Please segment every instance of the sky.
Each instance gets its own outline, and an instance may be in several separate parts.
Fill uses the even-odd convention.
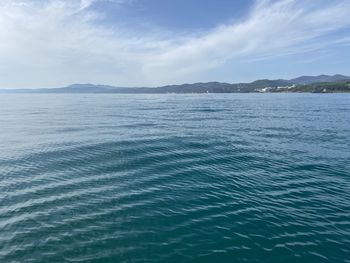
[[[288,79],[302,75],[339,74],[350,75],[350,0],[150,0],[0,0],[0,88],[46,88],[66,86],[75,83],[105,84],[124,87],[129,86],[149,86],[214,81],[234,83],[266,78],[273,79],[283,78]]]

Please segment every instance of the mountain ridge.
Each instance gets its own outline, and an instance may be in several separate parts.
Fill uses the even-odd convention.
[[[117,93],[124,94],[142,93],[149,94],[153,93],[157,94],[168,93],[238,93],[261,92],[265,92],[264,90],[268,89],[269,91],[278,89],[282,92],[284,88],[286,89],[297,86],[304,87],[308,85],[312,85],[318,83],[324,83],[343,82],[350,81],[350,76],[337,74],[333,75],[301,76],[290,80],[280,79],[271,80],[267,79],[262,79],[247,83],[237,83],[213,82],[200,82],[188,84],[167,85],[156,87],[119,87],[108,85],[88,84],[73,84],[65,87],[57,88],[24,89],[4,89],[0,90],[1,93]],[[297,90],[302,92],[303,88]]]

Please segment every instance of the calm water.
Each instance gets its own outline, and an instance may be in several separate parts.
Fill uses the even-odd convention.
[[[145,95],[2,95],[0,99],[0,262],[262,262],[350,262],[350,94],[271,94]]]

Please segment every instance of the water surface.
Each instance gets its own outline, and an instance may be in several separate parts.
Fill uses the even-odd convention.
[[[350,94],[239,94],[173,95],[2,94],[0,98],[0,262],[231,262],[350,262]]]

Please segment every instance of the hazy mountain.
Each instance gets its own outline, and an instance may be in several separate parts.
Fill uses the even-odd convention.
[[[292,83],[297,84],[303,85],[315,83],[328,82],[334,82],[350,80],[350,77],[338,74],[332,76],[328,75],[310,76],[303,76],[293,79],[290,80]]]
[[[117,87],[106,85],[82,84],[74,84],[66,87],[45,89],[22,89],[0,90],[3,93],[121,93],[129,94],[138,93],[152,93],[156,94],[169,93],[243,93],[254,92],[258,89],[267,88],[265,87],[273,88],[290,86],[294,85],[301,86],[317,83],[340,82],[350,80],[350,77],[337,74],[332,76],[327,75],[311,76],[302,76],[294,79],[288,80],[281,79],[275,80],[264,79],[255,81],[250,83],[239,83],[235,84],[216,82],[199,83],[176,85],[170,85],[150,88],[144,87]],[[303,90],[301,87],[299,90]]]

